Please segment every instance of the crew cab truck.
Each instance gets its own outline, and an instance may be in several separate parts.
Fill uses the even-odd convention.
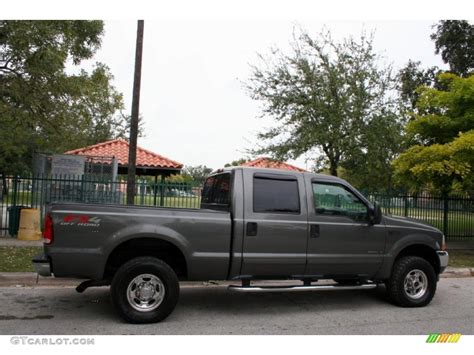
[[[384,282],[390,299],[397,305],[407,307],[426,306],[434,296],[439,275],[446,268],[448,261],[443,234],[436,228],[404,218],[382,215],[380,207],[370,202],[347,182],[337,177],[318,174],[278,170],[237,167],[222,170],[208,177],[204,184],[200,209],[189,209],[60,203],[50,205],[45,218],[44,235],[44,254],[36,256],[33,262],[39,275],[88,279],[76,288],[80,292],[91,286],[111,285],[112,301],[119,315],[128,322],[145,323],[161,321],[173,311],[179,296],[179,281],[234,280],[238,283],[229,287],[233,291],[246,292],[359,289],[372,288]],[[295,280],[295,286],[258,286],[258,280]],[[316,281],[331,278],[332,283]]]

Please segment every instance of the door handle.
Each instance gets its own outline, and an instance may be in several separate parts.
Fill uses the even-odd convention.
[[[320,227],[319,225],[311,224],[310,227],[310,237],[313,238],[319,238],[320,236]]]
[[[246,226],[246,235],[249,236],[255,236],[257,235],[258,227],[257,223],[255,222],[248,222]]]

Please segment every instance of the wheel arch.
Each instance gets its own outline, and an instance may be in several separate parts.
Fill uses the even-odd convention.
[[[437,275],[440,273],[440,265],[439,258],[436,252],[438,244],[436,242],[431,236],[423,234],[410,234],[394,242],[385,254],[383,263],[376,275],[374,279],[385,280],[391,277],[393,267],[396,261],[401,257],[408,255],[418,256],[426,259],[433,267]]]
[[[131,236],[113,247],[108,254],[104,267],[103,278],[106,279],[112,278],[119,267],[133,258],[145,256],[155,257],[167,263],[175,272],[179,279],[187,280],[188,274],[188,263],[184,252],[174,243],[167,238],[159,235],[142,234],[140,235]]]
[[[417,256],[422,258],[428,261],[433,267],[437,275],[440,273],[440,261],[435,249],[428,245],[424,244],[412,244],[407,246],[401,250],[399,252],[394,259],[394,263],[399,259],[405,256]]]

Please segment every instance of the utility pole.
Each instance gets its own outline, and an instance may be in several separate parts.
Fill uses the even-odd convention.
[[[142,54],[143,48],[144,20],[138,20],[137,27],[136,52],[135,57],[135,66],[132,105],[130,127],[129,148],[128,168],[127,185],[127,204],[132,205],[134,204],[135,191],[136,163],[137,139],[138,134],[139,112],[140,91],[141,81]]]

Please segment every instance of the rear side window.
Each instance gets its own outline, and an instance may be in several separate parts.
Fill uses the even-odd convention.
[[[282,180],[266,178],[254,177],[253,184],[254,182],[254,212],[271,213],[300,213],[300,204],[297,180]]]
[[[230,202],[230,173],[224,173],[226,174],[215,175],[208,178],[205,182],[202,193],[201,202],[201,208],[205,208],[222,207],[218,209],[228,209]]]

